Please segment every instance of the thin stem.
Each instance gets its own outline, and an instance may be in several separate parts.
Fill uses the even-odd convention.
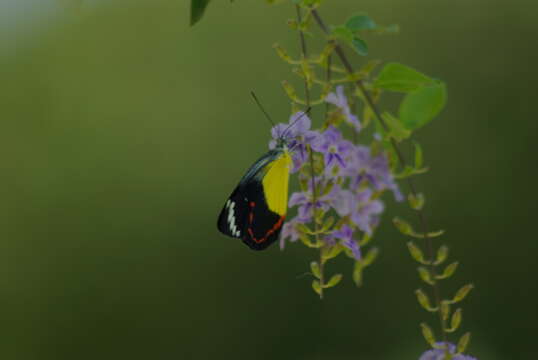
[[[316,210],[315,212],[316,207],[315,205],[317,201],[316,197],[317,193],[316,188],[314,166],[313,153],[311,148],[308,147],[311,174],[312,188],[312,210],[313,222],[315,234],[315,243],[318,244],[320,243],[318,232],[318,226],[316,218]],[[323,299],[324,272],[323,251],[323,246],[321,246],[319,254],[319,265],[320,275],[319,279],[320,283],[320,299]]]
[[[301,47],[301,56],[303,63],[307,57],[307,51],[305,38],[304,34],[302,30],[299,30],[299,34]],[[306,73],[305,75],[305,100],[307,107],[310,106],[310,93],[308,83],[306,79]],[[302,20],[302,16],[301,9],[299,5],[296,5],[296,9],[297,17],[298,24],[301,24]]]
[[[315,239],[316,244],[319,244],[318,225],[317,226],[315,206],[316,202],[316,190],[313,155],[312,151],[309,147],[309,154],[311,171],[312,191],[312,213],[313,220],[314,230],[316,234]],[[319,277],[320,285],[320,299],[323,299],[324,271],[323,267],[324,267],[322,256],[322,248],[320,248],[319,261],[320,279]],[[307,57],[307,53],[306,42],[303,31],[299,29],[299,35],[301,47],[301,58],[303,63]],[[310,93],[307,78],[305,75],[305,101],[307,106],[310,106]],[[302,14],[300,6],[296,5],[297,20],[300,25],[302,18]]]
[[[436,276],[436,270],[433,261],[435,255],[434,252],[432,239],[428,235],[428,227],[423,209],[416,209],[419,221],[426,243],[429,259],[430,257],[430,271],[433,278]],[[357,87],[363,96],[366,103],[372,111],[384,130],[388,132],[389,128],[381,115],[371,96],[364,86],[363,80],[358,80],[354,81]],[[353,74],[353,68],[340,45],[335,44],[335,51],[348,73]],[[405,168],[407,163],[395,139],[390,137],[391,144],[397,156],[401,166]],[[324,23],[316,9],[312,9],[311,12],[317,24],[326,35],[330,35],[328,29]],[[433,285],[434,295],[435,301],[439,309],[441,304],[440,287],[436,280]],[[440,310],[438,312],[441,326],[443,341],[447,343],[447,336],[445,323]],[[418,197],[413,180],[407,177],[407,183],[411,193],[414,197]]]
[[[327,68],[326,77],[327,83],[330,83],[331,81],[332,71],[331,73],[332,60],[332,56],[330,53],[327,58]],[[329,108],[330,104],[327,102],[325,102],[325,118],[324,116],[325,121],[327,120]]]

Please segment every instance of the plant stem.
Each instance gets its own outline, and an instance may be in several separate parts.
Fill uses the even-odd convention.
[[[429,233],[425,215],[422,209],[416,209],[421,229],[423,233],[430,261],[430,273],[435,280],[436,272],[434,261],[434,251],[432,239],[427,235]],[[367,105],[368,105],[383,128],[388,132],[389,128],[381,115],[371,96],[364,86],[363,80],[356,80],[355,84],[363,96]],[[441,305],[440,286],[436,280],[433,285],[434,298],[437,305],[443,340],[446,344],[447,340],[446,326],[440,310]],[[353,68],[340,45],[335,43],[335,51],[349,75],[354,73]],[[391,144],[397,156],[401,166],[405,168],[407,163],[395,139],[390,137]],[[311,12],[317,24],[326,35],[330,34],[328,29],[324,23],[316,9],[311,9]],[[416,199],[417,193],[413,180],[407,177],[407,183],[411,193]]]
[[[316,218],[315,203],[316,205],[316,188],[315,179],[314,164],[312,151],[309,147],[309,154],[311,171],[312,191],[312,211],[314,230],[316,234],[315,239],[316,244],[319,244],[319,235],[317,234],[318,228]],[[320,283],[320,294],[319,292],[320,299],[323,299],[324,271],[324,265],[322,256],[323,248],[324,247],[320,247],[319,258],[319,267],[320,275],[319,279]],[[307,58],[307,53],[306,42],[305,37],[303,31],[299,28],[299,34],[301,49],[301,58],[304,62]],[[307,78],[305,74],[305,98],[306,106],[309,107],[310,105],[310,93]],[[298,25],[302,23],[302,17],[301,8],[299,5],[295,5],[296,9]]]
[[[307,57],[307,53],[305,37],[303,32],[300,28],[299,30],[299,34],[301,47],[301,55],[302,61],[305,61]],[[306,74],[305,77],[305,98],[306,106],[309,107],[310,105],[310,93],[308,83],[306,79]],[[298,24],[301,24],[302,20],[302,18],[301,9],[299,5],[295,5],[296,9],[297,17]]]

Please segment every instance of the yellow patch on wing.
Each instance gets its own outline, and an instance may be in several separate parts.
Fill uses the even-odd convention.
[[[287,151],[284,151],[281,156],[267,165],[267,169],[263,178],[262,182],[265,198],[268,206],[270,210],[282,216],[283,216],[287,213],[289,173],[292,161],[291,157]]]

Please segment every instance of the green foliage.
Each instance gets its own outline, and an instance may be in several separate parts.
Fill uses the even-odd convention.
[[[448,247],[444,245],[440,246],[437,252],[436,258],[434,262],[434,265],[439,265],[441,264],[447,259],[448,255]]]
[[[460,354],[464,352],[468,346],[468,345],[470,342],[471,334],[468,332],[467,332],[460,338],[457,344],[457,353]]]
[[[411,131],[407,130],[403,125],[401,121],[388,112],[384,112],[381,116],[391,131],[385,136],[391,137],[398,141],[401,141],[406,139],[411,135]],[[386,133],[381,126],[379,126],[378,129],[381,133]]]
[[[343,274],[334,274],[327,283],[322,286],[325,288],[330,288],[336,286],[341,280],[343,276],[341,275]]]
[[[388,63],[380,72],[372,85],[377,89],[405,93],[406,95],[400,105],[398,117],[401,122],[402,127],[409,131],[413,131],[418,129],[426,124],[439,114],[446,104],[446,88],[445,84],[413,69],[404,65],[397,63]]]
[[[410,207],[415,210],[421,210],[423,207],[425,202],[425,198],[423,194],[419,193],[415,195],[411,193],[408,195],[408,199]]]
[[[365,56],[369,55],[368,54],[368,46],[366,42],[362,39],[355,35],[351,41],[352,48],[360,55]]]
[[[443,321],[446,321],[448,318],[450,314],[450,303],[447,301],[442,301],[441,303],[440,310]]]
[[[457,268],[459,263],[458,262],[454,262],[445,267],[445,268],[442,274],[436,276],[436,279],[440,280],[442,279],[446,279],[452,276],[455,272]]]
[[[422,330],[422,333],[424,338],[431,347],[434,347],[436,342],[433,332],[429,326],[425,323],[421,323],[420,325]]]
[[[315,277],[319,279],[321,277],[320,268],[319,264],[317,262],[313,261],[310,265],[312,273]]]
[[[331,26],[328,32],[326,26],[319,22],[319,15],[314,15],[321,0],[290,0],[300,10],[306,10],[305,16],[288,22],[290,28],[299,32],[302,38],[306,34],[313,35],[309,31],[313,16],[327,36],[327,46],[317,55],[303,53],[299,59],[294,59],[279,45],[273,46],[281,59],[294,67],[294,72],[304,81],[307,92],[314,86],[319,86],[319,99],[300,98],[291,82],[283,81],[282,85],[294,108],[324,104],[325,98],[335,84],[355,84],[353,93],[363,105],[362,127],[367,127],[372,119],[377,119],[376,129],[382,136],[382,140],[372,147],[373,151],[388,151],[392,158],[391,168],[397,179],[408,179],[412,190],[407,197],[410,208],[418,212],[420,220],[420,232],[415,231],[411,223],[396,217],[393,222],[397,229],[406,236],[424,240],[429,243],[426,251],[421,250],[421,241],[408,241],[407,246],[411,257],[420,264],[418,271],[420,279],[430,285],[435,296],[429,295],[421,289],[415,291],[419,305],[429,312],[438,313],[443,341],[447,341],[446,335],[457,330],[462,323],[462,309],[458,308],[451,314],[452,305],[463,300],[473,288],[472,284],[465,285],[457,291],[452,299],[440,298],[439,281],[452,277],[459,263],[454,261],[439,272],[438,267],[448,259],[448,246],[440,245],[436,252],[431,239],[441,236],[445,231],[428,231],[422,212],[426,201],[424,194],[415,191],[409,177],[429,171],[424,165],[423,151],[420,145],[414,141],[414,163],[410,165],[402,158],[398,147],[399,143],[412,137],[413,133],[433,120],[445,107],[447,99],[447,89],[444,83],[405,65],[392,62],[385,65],[373,80],[371,74],[380,61],[370,61],[357,71],[352,70],[345,60],[339,47],[335,53],[345,62],[343,68],[332,62],[335,48],[339,44],[347,45],[362,57],[368,55],[369,49],[363,34],[374,32],[378,33],[399,31],[397,26],[382,27],[366,14],[356,14],[350,17],[341,25]],[[320,259],[310,263],[310,270],[315,278],[312,283],[313,290],[322,298],[324,290],[337,285],[343,279],[341,274],[333,275],[328,281],[324,281],[324,266],[328,260],[336,257],[343,251],[351,258],[351,253],[340,244],[328,245],[319,237],[350,223],[345,217],[338,220],[321,210],[315,210],[313,216],[314,220],[311,225],[301,224],[297,228],[301,242],[311,248],[320,249]],[[378,248],[370,248],[362,258],[354,261],[353,280],[358,287],[362,284],[364,269],[371,265],[379,254]],[[395,116],[389,111],[382,111],[376,108],[384,91],[404,94]],[[191,0],[191,24],[196,23],[202,16],[210,0]],[[323,173],[323,160],[311,158],[311,163],[302,170],[307,178]],[[433,331],[427,324],[421,323],[422,333],[431,348],[438,348]],[[322,128],[332,125],[339,125],[343,120],[341,115],[332,110],[328,115]],[[467,333],[460,338],[457,347],[458,353],[465,351],[471,336]],[[314,197],[325,196],[335,184],[331,183],[324,188],[316,189]],[[371,236],[365,235],[358,244],[363,247],[371,240]],[[338,74],[336,78],[320,78],[319,73]],[[308,190],[308,181],[299,179],[302,191]],[[272,4],[280,0],[265,0]]]
[[[363,30],[372,30],[376,28],[377,24],[368,15],[364,14],[359,14],[351,16],[346,22],[344,26],[353,32]]]
[[[462,319],[462,310],[463,309],[459,308],[452,314],[451,322],[451,326],[450,329],[445,330],[448,332],[452,332],[456,331],[459,327],[461,323]]]
[[[191,0],[191,8],[190,21],[190,25],[192,26],[198,22],[202,17],[210,1],[211,0]]]
[[[425,265],[429,264],[429,261],[426,261],[423,254],[422,250],[414,243],[410,240],[407,244],[408,248],[413,259],[420,263]]]
[[[361,39],[361,38],[354,34],[354,32],[344,25],[339,26],[332,27],[332,36],[337,39],[350,46],[360,55],[364,56],[368,55],[368,47],[365,41]]]
[[[409,130],[416,130],[428,123],[436,116],[439,114],[446,104],[446,87],[444,83],[438,83],[421,87],[414,91],[407,94],[400,105],[399,112],[400,119],[404,127]]]
[[[393,219],[393,223],[400,232],[405,235],[409,235],[413,233],[414,233],[412,226],[406,221],[398,217],[396,217]]]
[[[422,266],[417,268],[419,275],[420,278],[425,282],[430,285],[434,285],[435,284],[435,280],[433,278],[431,272],[427,269],[429,268],[423,267]]]
[[[322,294],[322,287],[319,280],[313,280],[312,284],[312,288],[317,294],[321,296]]]
[[[435,82],[431,78],[407,66],[397,63],[387,63],[379,74],[373,84],[374,87],[385,90],[407,93],[417,90],[424,86],[432,85]]]
[[[474,285],[472,284],[467,284],[458,290],[456,294],[452,300],[452,303],[456,303],[462,301],[469,293],[474,287]]]
[[[438,308],[432,306],[430,301],[428,297],[422,290],[423,289],[417,289],[415,292],[419,303],[423,308],[430,312],[434,312],[438,311]]]

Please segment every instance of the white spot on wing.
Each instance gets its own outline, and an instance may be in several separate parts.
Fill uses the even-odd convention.
[[[236,224],[235,214],[234,210],[235,206],[235,202],[229,199],[226,203],[226,207],[228,210],[228,215],[227,220],[231,234],[236,237],[240,237],[240,232]]]

